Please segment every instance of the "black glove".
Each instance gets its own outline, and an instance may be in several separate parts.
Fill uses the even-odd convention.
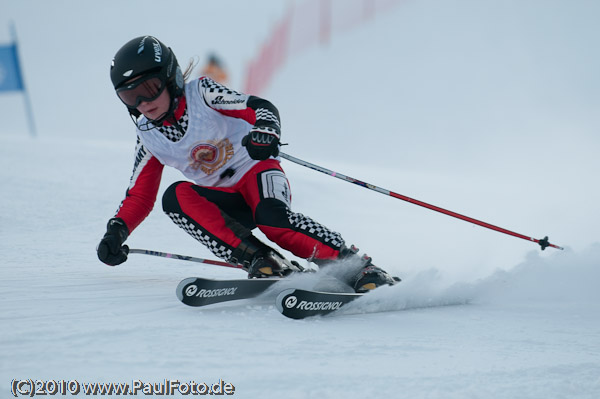
[[[279,130],[271,127],[262,127],[254,126],[246,136],[242,140],[242,145],[246,147],[251,158],[257,160],[265,160],[271,156],[277,157],[279,153],[279,139],[280,137]]]
[[[113,266],[126,262],[129,251],[129,247],[126,245],[122,245],[128,237],[129,233],[128,229],[124,222],[121,218],[113,218],[108,221],[107,227],[107,231],[97,247],[98,258],[104,263],[108,265]]]

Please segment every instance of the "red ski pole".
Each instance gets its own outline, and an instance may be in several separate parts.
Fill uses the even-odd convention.
[[[240,269],[243,267],[240,265],[234,265],[226,262],[214,260],[206,259],[183,255],[162,252],[143,249],[136,249],[130,248],[128,254],[142,254],[175,259],[195,262],[208,264]]]
[[[281,157],[295,163],[337,178],[383,194],[448,215],[477,225],[506,234],[540,244],[542,251],[547,247],[551,247],[562,250],[563,248],[549,242],[547,236],[542,239],[537,239],[521,234],[472,218],[408,197],[359,180],[305,161],[284,153],[280,153]]]

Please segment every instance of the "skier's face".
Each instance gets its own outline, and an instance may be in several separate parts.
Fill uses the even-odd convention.
[[[170,104],[170,96],[167,90],[163,90],[161,94],[155,100],[151,101],[143,101],[137,106],[137,110],[149,119],[154,120],[160,119],[163,116],[168,112]]]

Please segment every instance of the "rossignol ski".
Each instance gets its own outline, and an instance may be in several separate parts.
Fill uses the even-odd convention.
[[[178,284],[176,291],[177,297],[186,305],[197,307],[223,302],[251,298],[258,296],[265,291],[275,283],[283,279],[279,277],[250,279],[215,280],[203,278],[190,277],[183,280]]]
[[[285,316],[294,319],[301,319],[313,316],[329,314],[339,309],[346,304],[365,295],[361,293],[345,293],[325,292],[297,289],[285,289],[277,296],[276,303],[277,309]]]

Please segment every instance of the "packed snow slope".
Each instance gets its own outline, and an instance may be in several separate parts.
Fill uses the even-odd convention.
[[[252,54],[230,35],[212,35],[212,22],[150,32],[151,8],[123,4],[125,15],[139,15],[123,26],[110,19],[114,11],[99,5],[89,14],[69,2],[57,6],[28,2],[7,6],[16,20],[22,44],[41,51],[22,50],[38,125],[38,138],[28,138],[20,95],[2,95],[0,112],[6,124],[0,130],[0,271],[0,394],[9,398],[13,379],[160,383],[166,379],[211,384],[222,380],[235,386],[234,398],[596,398],[600,389],[600,217],[598,107],[598,3],[585,1],[456,1],[452,2],[406,1],[377,21],[290,59],[264,95],[281,108],[285,152],[359,179],[539,239],[545,235],[566,250],[540,249],[534,243],[498,233],[355,186],[284,161],[294,196],[294,208],[335,229],[374,258],[375,262],[404,280],[395,287],[383,287],[353,303],[335,316],[296,321],[283,318],[274,307],[272,296],[202,309],[186,307],[175,298],[175,286],[185,277],[240,278],[245,274],[237,270],[140,255],[115,268],[102,265],[94,251],[129,182],[135,140],[132,125],[111,89],[107,70],[114,51],[131,37],[152,32],[180,51],[181,63],[212,39],[229,54]],[[158,206],[128,240],[129,246],[212,258],[212,254],[170,222]],[[189,3],[186,16],[225,12],[224,6]],[[273,20],[279,12],[258,1],[243,17],[254,20],[267,13]],[[84,60],[67,85],[57,65],[73,66],[76,54]],[[182,177],[177,171],[165,170],[163,188]],[[45,24],[47,41],[35,41],[38,24]],[[42,44],[60,42],[62,51],[52,54]],[[228,8],[233,24],[244,20]],[[32,15],[31,3],[41,11]]]

